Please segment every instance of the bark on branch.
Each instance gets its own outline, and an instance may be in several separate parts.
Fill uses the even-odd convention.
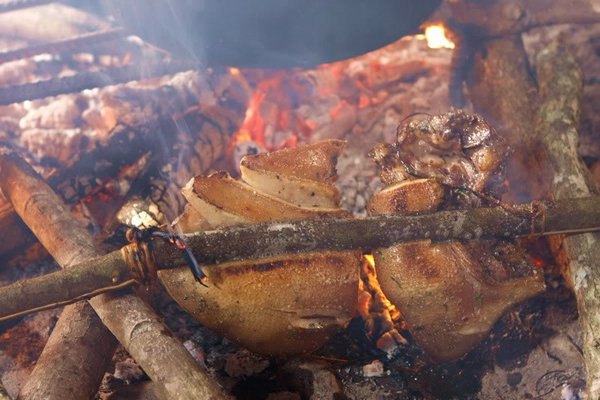
[[[544,203],[538,202],[508,208],[500,207],[437,212],[430,214],[409,216],[405,215],[371,217],[363,219],[319,220],[291,221],[241,226],[186,235],[187,244],[201,264],[208,268],[219,268],[218,263],[278,256],[293,253],[361,249],[366,250],[389,246],[395,243],[427,239],[438,240],[464,240],[488,238],[512,238],[525,235],[553,234],[559,232],[574,232],[600,229],[600,197],[588,197],[580,199]],[[116,251],[105,256],[89,260],[69,270],[46,275],[0,288],[0,319],[28,310],[67,301],[74,296],[91,296],[102,290],[121,285],[133,283],[129,265],[123,258],[123,251]],[[158,268],[187,267],[179,250],[173,246],[157,240],[151,247],[152,256]]]
[[[103,325],[91,307],[85,303],[79,303],[65,308],[30,376],[21,391],[19,399],[41,399],[90,398],[95,394],[112,357],[116,344],[114,337]],[[54,200],[52,192],[44,193],[38,190],[37,182],[26,177],[7,160],[9,155],[0,153],[0,177],[3,192],[13,203],[17,211],[31,228],[38,232],[38,238],[61,267],[68,269],[78,263],[101,254],[94,250],[91,238],[85,231],[71,221],[68,214],[64,212]],[[35,201],[28,202],[24,200],[35,194],[39,197]]]
[[[568,1],[542,0],[533,1],[529,0],[495,1],[495,2],[472,0],[461,0],[452,2],[453,12],[453,17],[462,24],[469,25],[477,25],[479,33],[489,37],[497,37],[518,34],[537,27],[556,24],[587,24],[600,22],[600,6],[596,0],[572,0]]]
[[[549,152],[550,159],[554,172],[552,183],[551,196],[556,200],[575,197],[585,197],[591,194],[586,176],[589,174],[578,154],[578,132],[581,98],[583,87],[583,74],[573,57],[557,42],[537,55],[536,65],[542,104],[538,111],[536,121],[536,129]],[[583,336],[583,350],[587,376],[587,392],[590,399],[600,399],[600,321],[598,317],[600,308],[600,293],[598,289],[600,282],[600,233],[586,233],[570,236],[553,238],[552,242],[558,261],[564,269],[575,291],[578,307],[580,324]]]
[[[164,325],[159,316],[134,294],[125,294],[118,297],[107,295],[95,296],[90,303],[104,324],[123,345],[143,369],[158,386],[163,398],[192,399],[222,399],[227,397],[218,386],[195,361],[185,348]],[[74,222],[66,207],[59,198],[26,163],[8,151],[0,152],[0,188],[17,212],[25,221],[60,264],[70,264],[77,257],[85,253],[88,258],[97,255],[88,233]],[[79,377],[80,373],[73,373],[62,379],[71,379],[75,376]],[[72,337],[71,333],[66,330],[63,336]],[[86,340],[85,332],[78,340]],[[94,353],[104,352],[95,347]],[[54,381],[59,390],[64,389]]]

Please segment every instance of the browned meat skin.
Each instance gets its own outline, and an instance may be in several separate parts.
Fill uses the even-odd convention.
[[[423,178],[432,178],[449,187],[465,189],[475,192],[498,191],[489,184],[493,175],[497,175],[508,153],[508,148],[504,140],[479,115],[466,113],[461,110],[454,110],[444,114],[411,121],[398,129],[397,143],[380,145],[371,154],[380,166],[382,179],[387,185],[408,179]]]
[[[508,308],[535,295],[545,289],[541,270],[534,268],[522,249],[510,243],[482,242],[453,242],[437,243],[422,241],[408,244],[400,244],[376,251],[374,255],[382,290],[402,314],[415,340],[434,361],[449,361],[463,356],[488,334],[489,329]],[[508,154],[508,149],[503,139],[479,116],[456,111],[409,122],[399,128],[397,142],[389,145],[379,145],[372,153],[381,168],[382,180],[389,186],[373,196],[369,202],[368,210],[371,215],[419,212],[438,209],[463,208],[485,205],[495,199],[504,180],[502,167]]]

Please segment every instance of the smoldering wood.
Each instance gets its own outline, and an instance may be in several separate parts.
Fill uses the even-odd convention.
[[[581,100],[583,89],[583,74],[578,64],[560,42],[555,42],[536,56],[536,69],[542,102],[536,116],[536,128],[549,152],[550,159],[553,169],[551,196],[558,200],[570,197],[585,197],[595,192],[590,187],[589,173],[578,154],[578,132],[581,110]],[[583,336],[582,350],[586,368],[586,378],[587,392],[590,399],[600,398],[600,323],[597,316],[600,309],[600,293],[595,289],[600,281],[600,234],[596,233],[551,237],[551,243],[558,262],[564,269],[566,277],[575,291],[579,314],[579,320]]]
[[[208,399],[221,399],[227,397],[220,388],[197,363],[181,343],[169,332],[158,315],[138,297],[132,294],[126,293],[117,297],[109,295],[96,296],[90,303],[102,321],[144,370],[158,385],[163,398]],[[82,255],[89,258],[98,254],[93,245],[93,240],[82,226],[78,226],[59,197],[55,194],[25,162],[9,151],[4,151],[0,156],[0,187],[15,209],[59,263],[68,265]],[[78,336],[67,330],[59,334],[60,338],[50,344],[62,342],[62,337],[96,344],[93,337],[86,337],[89,331],[83,330]],[[111,356],[111,351],[99,351],[99,347],[93,347],[92,353],[99,354],[103,358]],[[64,388],[53,381],[54,385],[64,398]],[[74,372],[62,377],[60,379],[72,379]],[[25,391],[27,395],[33,397],[41,394]],[[76,320],[81,316],[73,314],[72,318]],[[55,350],[54,356],[60,356],[59,351]]]
[[[88,32],[110,29],[111,24],[82,10],[76,9],[64,4],[49,0],[16,0],[2,3],[0,17],[0,33],[1,37],[17,38],[28,43],[41,43],[49,41],[54,41],[76,36]],[[39,23],[44,20],[43,24]]]
[[[0,13],[12,11],[41,5],[47,4],[52,2],[52,0],[9,0],[11,1],[6,1],[1,4],[0,9]]]
[[[71,76],[50,79],[37,82],[0,88],[0,105],[6,105],[27,100],[33,100],[68,93],[79,92],[86,89],[100,88],[117,84],[169,75],[194,69],[194,65],[189,62],[159,62],[140,65],[130,65],[102,70],[81,72]]]
[[[69,51],[74,51],[80,48],[92,45],[104,41],[110,41],[125,37],[126,33],[122,28],[115,28],[107,30],[89,33],[72,38],[35,45],[8,51],[0,53],[0,63],[4,63],[34,56],[39,54],[48,53],[55,53]]]
[[[296,253],[361,249],[366,251],[403,242],[422,240],[444,241],[450,240],[505,239],[531,235],[549,235],[558,233],[587,231],[600,229],[600,197],[594,196],[578,199],[571,199],[554,202],[538,202],[508,207],[477,208],[418,215],[379,216],[362,219],[336,219],[289,221],[240,226],[185,235],[187,245],[204,268],[218,268],[220,263],[253,259],[266,259],[277,256]],[[68,301],[70,297],[93,295],[93,291],[102,289],[101,282],[113,286],[128,282],[132,277],[127,263],[123,258],[120,250],[104,256],[89,260],[68,271],[61,271],[20,282],[0,288],[0,320],[37,307],[51,306],[55,303]],[[158,268],[171,268],[188,267],[178,248],[165,242],[155,241],[152,247],[152,255]],[[57,290],[60,285],[69,282],[69,287]],[[96,279],[92,282],[83,282],[90,279]]]
[[[70,205],[76,205],[90,198],[103,208],[107,208],[107,202],[99,202],[93,195],[102,185],[122,179],[123,186],[129,187],[126,198],[138,197],[147,198],[159,206],[162,213],[170,218],[174,218],[182,211],[183,201],[179,191],[189,177],[206,171],[213,163],[224,155],[231,139],[237,129],[246,109],[242,84],[229,76],[217,73],[210,75],[188,72],[173,76],[157,87],[121,87],[107,94],[119,98],[119,104],[128,107],[129,111],[110,132],[103,133],[108,137],[83,154],[77,151],[77,145],[65,150],[67,154],[73,154],[68,160],[58,159],[49,167],[37,163],[36,167],[43,171],[50,170],[48,183]],[[9,205],[0,199],[0,232],[12,232],[8,240],[0,243],[0,254],[6,253],[25,243],[27,233]],[[126,177],[120,176],[121,172],[142,160],[146,159],[144,167]],[[204,104],[211,98],[225,99],[227,103]],[[228,90],[228,97],[210,85],[215,82],[217,87]],[[173,142],[165,146],[164,137],[173,137]],[[42,146],[56,146],[60,145],[49,141]],[[229,83],[220,84],[222,80],[229,79]]]

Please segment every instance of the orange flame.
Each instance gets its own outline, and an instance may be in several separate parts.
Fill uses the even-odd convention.
[[[270,130],[281,131],[287,131],[291,124],[290,119],[293,117],[289,114],[292,107],[292,96],[289,92],[293,92],[293,88],[286,87],[285,76],[283,73],[276,73],[272,76],[264,79],[258,83],[249,101],[244,120],[230,147],[231,148],[240,143],[247,141],[253,141],[270,150],[274,150],[280,147],[292,145],[296,142],[296,138],[289,138],[283,143],[278,143],[273,146],[269,146],[267,142],[267,135]],[[239,69],[231,68],[230,73],[234,74],[241,73]]]
[[[375,263],[374,256],[371,254],[364,254],[363,256],[366,261],[368,262],[371,267],[375,267]]]
[[[455,43],[448,38],[446,34],[446,28],[441,24],[435,24],[425,27],[425,38],[429,47],[433,49],[438,49],[442,48],[453,49],[455,48]]]

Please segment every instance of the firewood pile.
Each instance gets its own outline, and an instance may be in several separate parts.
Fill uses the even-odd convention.
[[[447,1],[433,17],[449,26],[456,48],[430,49],[423,35],[411,36],[357,58],[306,69],[276,71],[230,68],[192,70],[184,63],[82,11],[55,4],[0,14],[0,271],[0,389],[0,398],[201,398],[276,399],[519,398],[576,399],[600,397],[600,367],[597,282],[600,259],[597,233],[543,236],[548,233],[597,228],[600,151],[596,105],[600,103],[599,14],[592,1],[578,0],[568,8],[549,2],[497,2]],[[34,22],[39,18],[56,21],[46,27]],[[50,82],[26,87],[22,85],[41,80]],[[157,230],[126,231],[130,226]],[[168,229],[186,236],[161,234]],[[93,84],[79,85],[86,76]]]

